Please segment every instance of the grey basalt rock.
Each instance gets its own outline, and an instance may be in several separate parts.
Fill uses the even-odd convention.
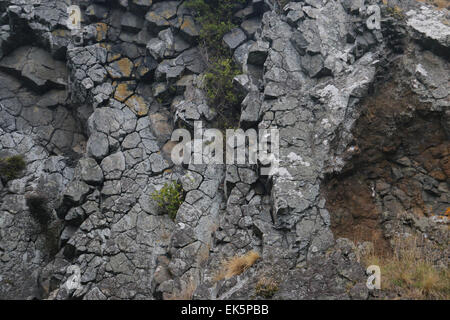
[[[86,198],[91,191],[91,189],[85,182],[81,181],[73,180],[67,187],[64,191],[62,195],[60,207],[58,209],[58,216],[63,219],[64,219],[69,212],[70,209],[78,206],[82,204],[86,199]]]
[[[154,173],[160,173],[166,169],[168,169],[170,166],[168,162],[159,154],[152,154],[150,157],[151,168]]]
[[[242,103],[245,107],[242,112],[241,115],[240,121],[244,124],[250,124],[250,125],[258,122],[260,118],[260,112],[262,100],[261,94],[258,92],[251,91],[246,97]]]
[[[105,7],[97,4],[92,4],[86,8],[86,15],[96,20],[100,20],[108,18],[107,17],[109,12],[108,8]]]
[[[192,16],[187,15],[183,17],[183,21],[180,27],[180,33],[186,36],[186,37],[189,42],[193,43],[197,40],[200,35],[200,28],[198,24],[197,24]]]
[[[101,165],[100,165],[104,173],[106,179],[110,180],[111,179],[119,179],[121,176],[126,167],[126,164],[124,155],[121,151],[116,153],[112,154],[102,160]]]
[[[197,189],[200,185],[203,179],[203,177],[199,174],[193,171],[189,171],[188,173],[181,178],[181,183],[184,191],[188,192],[189,191]]]
[[[160,2],[155,3],[151,6],[150,11],[146,14],[145,18],[149,24],[149,30],[154,29],[160,30],[163,28],[168,27],[172,24],[171,20],[176,17],[177,13],[177,9],[179,2],[177,1],[166,1]]]
[[[222,40],[243,72],[232,83],[245,98],[234,112],[241,129],[279,129],[280,138],[278,166],[267,176],[263,174],[265,163],[254,165],[174,165],[169,158],[175,142],[169,140],[175,128],[192,128],[195,121],[201,120],[207,129],[224,120],[208,101],[202,82],[208,54],[199,44],[200,26],[184,1],[120,0],[114,6],[105,0],[82,0],[82,27],[78,33],[67,30],[67,1],[37,0],[31,5],[21,0],[0,1],[8,15],[0,16],[0,155],[25,154],[28,168],[19,179],[0,183],[0,261],[0,298],[99,299],[170,299],[187,293],[196,299],[261,299],[255,288],[262,277],[273,276],[279,287],[272,299],[367,299],[373,297],[365,285],[367,276],[358,260],[357,249],[350,240],[336,239],[330,227],[335,214],[321,194],[325,176],[343,170],[354,154],[346,152],[354,139],[352,131],[361,112],[361,101],[368,96],[379,72],[392,62],[391,46],[409,53],[395,57],[404,59],[411,86],[432,112],[442,112],[443,134],[448,131],[448,79],[445,59],[448,47],[448,28],[443,21],[446,11],[434,11],[430,7],[410,6],[416,11],[405,10],[405,21],[382,17],[382,30],[368,30],[358,1],[291,1],[282,8],[272,0],[251,0],[234,11],[235,28]],[[373,184],[378,204],[387,210],[382,216],[384,234],[394,235],[399,222],[406,232],[413,228],[445,243],[445,233],[439,236],[431,219],[406,216],[398,220],[397,214],[412,206],[408,193],[390,182]],[[393,177],[398,180],[414,176],[427,202],[439,201],[439,210],[450,200],[443,170],[431,176],[410,157],[394,157]],[[49,242],[27,208],[27,196],[41,191],[47,194],[56,236],[55,247],[47,247]],[[172,180],[181,184],[183,200],[174,221],[161,209],[151,196]],[[261,256],[246,272],[216,282],[223,261],[254,250]],[[81,289],[65,290],[71,274],[69,265],[81,268]],[[403,44],[403,37],[410,37],[418,43]],[[412,112],[409,108],[399,120],[404,121]]]
[[[95,160],[91,158],[84,158],[86,159],[82,159],[79,161],[80,171],[82,180],[89,184],[101,184],[103,181],[103,173],[101,169]]]
[[[231,49],[233,50],[235,49],[247,39],[247,38],[243,30],[239,28],[235,28],[232,30],[224,36],[223,40],[226,45],[227,46]]]
[[[317,77],[324,74],[330,71],[325,68],[324,63],[324,59],[321,54],[317,54],[312,56],[308,54],[304,56],[303,56],[301,60],[302,61],[301,63],[302,67],[307,74],[311,77]]]
[[[433,50],[437,53],[446,56],[448,56],[450,52],[450,28],[447,23],[444,23],[445,19],[443,12],[435,10],[426,6],[421,6],[421,8],[416,10],[411,10],[406,13],[407,25],[410,27],[410,31],[415,39]]]
[[[87,149],[88,155],[92,156],[97,159],[103,159],[107,154],[108,156],[109,148],[109,143],[107,137],[104,133],[99,132],[91,135],[88,141],[87,145]]]
[[[128,12],[122,16],[121,24],[123,29],[127,31],[134,32],[139,32],[143,27],[144,21],[139,17],[135,15]]]
[[[28,80],[31,85],[39,89],[45,89],[50,87],[63,88],[66,86],[67,71],[64,63],[55,60],[45,51],[36,47],[21,47],[0,61],[0,68],[15,73]]]
[[[253,38],[255,35],[255,34],[261,26],[261,19],[257,17],[256,17],[254,18],[253,18],[243,21],[240,26],[241,28],[246,34],[249,38]]]
[[[304,18],[305,14],[303,10],[303,4],[298,2],[289,2],[283,9],[288,12],[287,13],[286,17],[289,24],[294,27],[302,18]]]
[[[259,66],[263,66],[265,61],[266,61],[268,55],[269,45],[267,42],[261,41],[257,41],[249,48],[248,53],[248,58],[247,63]]]
[[[108,66],[106,68],[109,74],[113,79],[130,78],[134,68],[134,66],[131,60],[125,57],[117,61],[112,63]]]

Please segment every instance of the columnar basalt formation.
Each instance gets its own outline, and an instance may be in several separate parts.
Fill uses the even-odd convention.
[[[244,0],[233,16],[234,29],[223,37],[223,44],[242,71],[232,82],[243,98],[238,118],[241,129],[278,129],[280,134],[279,169],[269,176],[261,174],[262,165],[208,164],[175,165],[171,160],[172,132],[181,127],[193,130],[194,121],[202,121],[204,128],[212,128],[218,123],[218,112],[208,99],[203,80],[209,63],[196,13],[183,1],[119,0],[0,0],[0,158],[23,154],[27,167],[17,180],[0,180],[0,298],[7,299],[233,299],[268,298],[255,289],[263,278],[271,278],[278,284],[270,299],[367,299],[374,296],[365,285],[367,277],[358,253],[370,244],[387,251],[394,236],[417,233],[442,246],[448,247],[448,212],[450,205],[450,101],[449,54],[450,42],[449,11],[410,0],[389,7],[385,1],[369,0],[365,4],[380,7],[380,24],[373,23],[370,11],[360,9],[357,1],[306,0],[302,1]],[[174,221],[159,208],[152,195],[170,181],[178,181],[183,189],[183,200]],[[234,276],[219,276],[225,260],[254,251],[260,255],[253,266]],[[69,30],[69,6],[78,6],[82,12],[80,29]],[[40,199],[50,222],[43,225],[29,199]],[[435,261],[447,266],[448,253]],[[80,276],[77,286],[70,286],[74,276]]]

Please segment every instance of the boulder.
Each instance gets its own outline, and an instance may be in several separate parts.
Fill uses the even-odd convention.
[[[224,36],[223,40],[226,46],[233,50],[237,48],[239,45],[246,41],[247,38],[243,30],[239,28],[235,28],[232,30]]]

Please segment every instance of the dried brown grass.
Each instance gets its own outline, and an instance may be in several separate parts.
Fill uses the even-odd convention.
[[[450,1],[448,0],[417,0],[420,2],[431,4],[436,6],[441,9],[445,8],[449,8],[450,6]]]
[[[423,240],[417,237],[411,236],[407,238],[397,238],[394,240],[393,253],[382,255],[371,252],[361,259],[367,266],[372,265],[376,265],[380,267],[381,271],[381,289],[384,291],[395,292],[403,299],[413,299],[417,300],[432,299],[442,299],[446,300],[450,299],[450,273],[448,269],[448,265],[439,267],[435,265],[435,256],[436,250],[440,250],[446,259],[445,249],[434,248],[433,254],[429,247],[425,246]]]
[[[259,253],[255,251],[251,251],[247,253],[248,254],[233,257],[224,261],[223,261],[221,269],[214,279],[215,281],[219,281],[223,279],[228,279],[236,275],[241,274],[250,268],[260,257]]]
[[[195,292],[196,288],[196,286],[193,281],[191,281],[181,290],[177,292],[174,293],[167,298],[167,300],[192,300],[194,292]]]
[[[255,288],[256,294],[267,299],[272,298],[279,289],[278,283],[274,278],[265,276],[260,278],[256,284]]]

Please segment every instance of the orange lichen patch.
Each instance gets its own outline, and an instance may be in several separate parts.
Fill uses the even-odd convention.
[[[57,29],[53,31],[52,30],[52,35],[55,37],[65,37],[67,36],[69,31],[67,30],[61,29]]]
[[[110,44],[103,42],[98,45],[103,48],[104,48],[108,51],[110,51],[112,47],[111,44]]]
[[[133,68],[134,66],[131,60],[127,58],[122,58],[122,59],[115,61],[108,66],[107,70],[109,74],[113,79],[128,78],[132,75]]]
[[[193,19],[189,17],[185,17],[182,24],[180,28],[182,30],[189,34],[194,35],[198,35],[199,33],[198,27],[195,23]]]
[[[97,35],[96,39],[98,42],[105,41],[107,37],[108,27],[108,25],[100,22],[101,23],[97,23],[96,26]]]
[[[215,276],[215,281],[219,281],[223,279],[228,279],[236,275],[240,275],[251,267],[257,260],[261,258],[260,254],[255,251],[251,251],[246,254],[241,256],[236,256],[224,261],[222,264],[222,268],[220,272]]]
[[[160,16],[167,20],[171,19],[174,15],[174,10],[165,10],[161,12],[160,11]]]
[[[134,90],[135,82],[129,81],[125,82],[124,82],[117,85],[114,97],[117,101],[123,102],[128,98],[134,93]]]
[[[123,76],[128,77],[130,76],[133,68],[133,63],[127,58],[121,58],[117,63],[118,66]]]
[[[119,53],[108,52],[107,62],[108,60],[108,62],[112,62],[117,60],[121,58],[121,54]]]
[[[135,63],[135,64],[137,75],[141,77],[145,77],[150,71],[150,69],[142,62],[145,60],[141,59]]]
[[[168,26],[170,25],[168,21],[163,17],[159,15],[152,11],[149,11],[146,16],[146,20],[155,23],[159,26]]]
[[[134,95],[128,99],[125,103],[129,108],[139,116],[144,116],[148,114],[148,110],[149,110],[147,103],[145,101],[141,96],[137,95]]]
[[[141,78],[148,77],[148,76],[150,73],[151,69],[148,68],[144,66],[142,66],[136,70],[138,74]]]

